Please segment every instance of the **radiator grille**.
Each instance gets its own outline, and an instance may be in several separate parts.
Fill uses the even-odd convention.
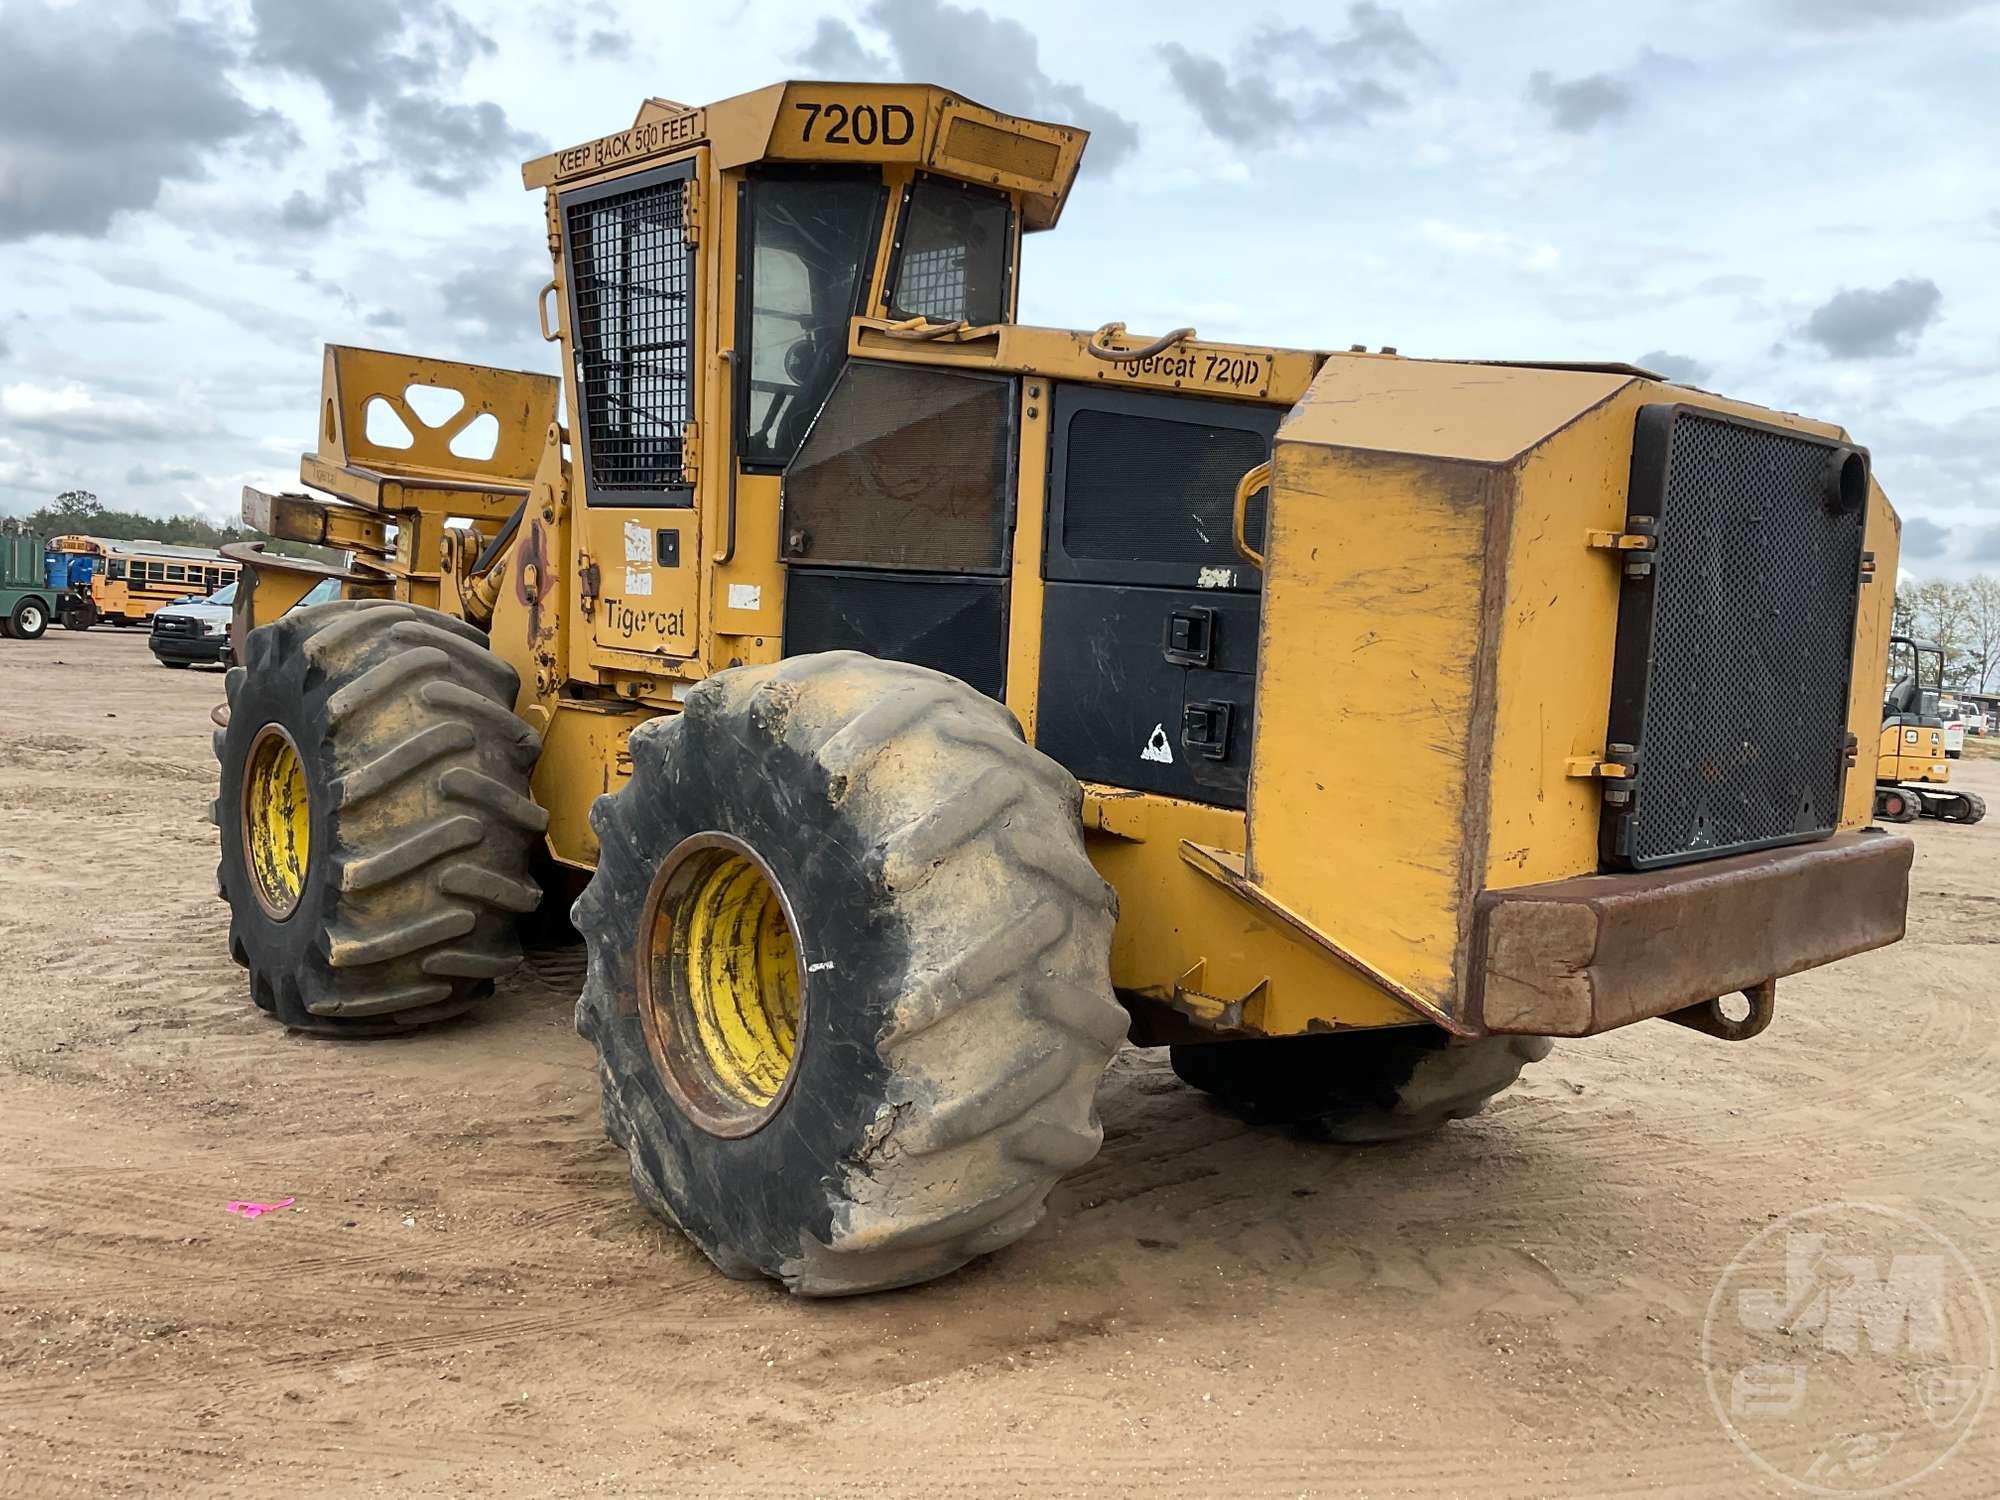
[[[955,676],[987,695],[1000,699],[1004,691],[1006,630],[1002,580],[943,578],[828,569],[808,571],[795,569],[788,573],[783,644],[787,657],[840,649],[859,650],[884,659],[908,662]]]
[[[688,179],[679,177],[571,205],[567,212],[571,290],[589,477],[593,488],[607,490],[655,490],[683,485],[683,436],[692,415],[691,375],[693,255],[685,236],[684,197]]]
[[[1631,802],[1605,819],[1610,862],[1641,869],[1805,840],[1830,834],[1839,823],[1853,638],[1865,517],[1865,469],[1858,454],[1835,443],[1672,405],[1642,411],[1635,449],[1630,525],[1658,518],[1652,571],[1625,579],[1608,740],[1635,748],[1639,776]]]

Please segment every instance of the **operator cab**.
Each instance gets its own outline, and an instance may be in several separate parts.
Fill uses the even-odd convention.
[[[1940,646],[1901,635],[1891,636],[1889,649],[1891,669],[1899,673],[1884,702],[1884,726],[1943,727],[1936,708],[1943,681],[1943,651]]]
[[[740,191],[743,258],[742,378],[737,416],[740,460],[746,468],[780,469],[793,458],[847,358],[851,319],[881,308],[891,317],[945,327],[987,326],[1012,318],[1016,211],[1008,194],[941,177],[917,176],[901,189],[893,222],[883,223],[890,196],[881,168],[829,168],[776,165],[750,169]],[[884,232],[892,237],[886,259],[877,253]]]

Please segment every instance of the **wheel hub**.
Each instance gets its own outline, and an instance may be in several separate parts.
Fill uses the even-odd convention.
[[[635,968],[642,1025],[660,1078],[687,1114],[705,1129],[721,1136],[751,1135],[774,1115],[793,1078],[805,998],[792,913],[774,874],[748,845],[730,835],[706,832],[685,840],[665,859],[642,908]]]
[[[243,840],[253,891],[264,910],[277,921],[287,919],[297,907],[310,857],[310,801],[303,761],[293,740],[282,727],[269,723],[258,732],[247,757],[243,786]]]

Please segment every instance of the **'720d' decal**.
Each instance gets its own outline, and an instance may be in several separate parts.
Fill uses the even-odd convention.
[[[904,105],[862,103],[851,106],[840,103],[802,102],[795,102],[794,108],[804,113],[802,140],[812,143],[817,129],[819,141],[828,144],[901,146],[909,143],[914,136],[915,122],[912,110]]]

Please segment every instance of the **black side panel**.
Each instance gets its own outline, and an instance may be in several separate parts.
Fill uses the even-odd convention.
[[[831,650],[854,649],[885,659],[908,662],[953,675],[995,699],[1003,698],[1005,683],[1006,622],[1004,580],[938,577],[845,569],[794,569],[788,572],[783,641],[787,657]]]
[[[1283,413],[1275,408],[1065,384],[1054,391],[1046,578],[1243,590],[1260,589],[1262,576],[1234,550],[1232,513],[1235,487],[1245,473],[1269,457],[1272,438]],[[1246,507],[1246,534],[1253,547],[1262,547],[1265,497],[1259,492]]]
[[[1844,772],[1848,698],[1868,483],[1866,453],[1832,440],[1671,403],[1642,407],[1636,422],[1627,529],[1655,532],[1654,550],[1629,556],[1625,565],[1607,737],[1615,755],[1637,762],[1631,800],[1605,807],[1601,854],[1608,865],[1644,869],[1826,837],[1838,824]]]
[[[1036,746],[1082,779],[1230,807],[1243,807],[1250,761],[1259,603],[1257,596],[1219,591],[1050,582],[1045,593],[1044,634],[1036,735]]]

